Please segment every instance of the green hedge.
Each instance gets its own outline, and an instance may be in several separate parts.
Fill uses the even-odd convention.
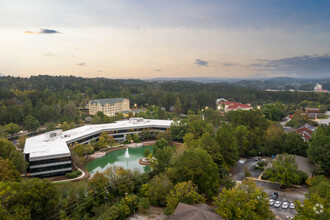
[[[75,171],[73,171],[65,174],[65,177],[69,179],[72,179],[77,177],[81,175],[83,173],[81,171],[77,170]]]

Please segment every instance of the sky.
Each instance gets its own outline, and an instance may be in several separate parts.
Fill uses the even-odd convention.
[[[170,0],[10,0],[0,0],[0,74],[5,75],[27,77],[34,75],[71,75],[85,77],[130,78],[143,79],[161,77],[207,77],[240,78],[271,77],[284,76],[302,78],[321,78],[330,77],[330,1],[322,0]]]

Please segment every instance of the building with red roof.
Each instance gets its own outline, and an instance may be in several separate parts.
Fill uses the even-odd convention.
[[[245,104],[234,102],[228,101],[222,98],[220,99],[218,99],[216,103],[217,107],[218,110],[226,112],[232,111],[243,110],[251,110],[254,108],[248,103],[249,104]]]
[[[304,141],[307,141],[311,139],[314,132],[316,128],[308,124],[306,124],[300,127],[296,130]]]

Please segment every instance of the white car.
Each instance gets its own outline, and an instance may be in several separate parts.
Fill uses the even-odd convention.
[[[274,203],[274,207],[278,207],[276,208],[280,207],[281,203],[281,201],[277,201]]]
[[[273,199],[269,199],[269,205],[272,206],[275,202],[275,200]]]
[[[282,203],[282,208],[287,209],[289,207],[289,203],[285,201],[285,202]]]
[[[295,207],[294,203],[291,202],[289,206],[291,209],[295,209]]]

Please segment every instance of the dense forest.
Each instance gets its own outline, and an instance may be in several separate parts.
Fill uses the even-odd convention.
[[[131,105],[147,109],[137,115],[146,118],[170,118],[174,119],[169,131],[158,133],[146,130],[137,135],[130,136],[127,141],[156,140],[151,152],[144,152],[144,156],[150,159],[152,171],[142,174],[136,171],[114,166],[109,167],[102,173],[96,173],[91,179],[78,182],[54,183],[47,179],[21,177],[27,165],[20,150],[24,145],[24,137],[19,138],[17,147],[7,139],[0,139],[0,219],[124,219],[139,210],[146,211],[151,206],[163,207],[165,215],[171,215],[180,201],[189,204],[207,203],[214,205],[218,214],[227,219],[273,219],[274,215],[269,208],[268,195],[252,181],[244,181],[237,188],[229,172],[241,157],[279,155],[280,160],[270,169],[266,169],[262,178],[279,182],[281,186],[288,187],[292,184],[306,184],[310,186],[303,205],[296,201],[297,212],[296,219],[328,219],[330,213],[328,192],[330,185],[329,180],[324,177],[329,175],[329,156],[330,126],[319,126],[310,141],[304,142],[297,132],[286,133],[278,122],[290,112],[295,112],[291,121],[306,123],[308,119],[302,118],[301,113],[304,107],[320,107],[324,110],[329,109],[330,99],[328,94],[300,92],[270,92],[223,83],[169,82],[149,82],[138,80],[116,80],[100,78],[92,79],[69,77],[36,76],[28,78],[0,77],[0,136],[9,137],[23,127],[29,131],[34,131],[43,124],[49,130],[55,129],[55,123],[61,123],[61,129],[66,130],[85,123],[86,113],[85,106],[91,98],[125,97],[130,99]],[[86,156],[98,150],[115,147],[119,144],[104,133],[99,139],[84,145],[79,144],[72,147],[72,163],[79,167],[84,168]],[[222,115],[215,108],[215,100],[220,97],[245,103],[250,102],[254,107],[261,106],[252,111],[233,111]],[[292,158],[291,154],[308,157],[314,165],[313,178],[307,178],[306,174],[298,170],[296,162]],[[105,123],[121,119],[122,115],[111,118],[99,112],[92,119],[91,123]],[[316,203],[324,206],[324,213],[318,214],[313,211]],[[254,169],[264,170],[266,165],[261,162]],[[172,146],[173,140],[183,142],[176,147]],[[81,174],[72,171],[69,176]],[[246,170],[244,176],[248,177],[250,171]],[[256,202],[251,207],[251,201]]]
[[[166,111],[172,111],[175,104],[180,105],[181,113],[187,113],[189,109],[195,112],[206,107],[215,108],[215,100],[222,97],[232,101],[236,101],[244,103],[250,103],[254,106],[270,103],[280,102],[289,106],[292,110],[304,107],[319,107],[323,104],[325,109],[330,109],[330,96],[326,94],[308,92],[269,92],[247,87],[241,87],[226,83],[201,83],[185,81],[155,82],[150,82],[139,80],[118,80],[102,78],[83,78],[71,76],[47,76],[41,75],[28,78],[12,77],[0,77],[0,125],[5,125],[11,123],[15,123],[22,126],[37,120],[40,125],[50,122],[59,123],[65,122],[78,124],[85,119],[85,115],[77,109],[85,108],[89,100],[97,98],[126,97],[130,99],[131,105],[136,104],[140,108],[146,108],[154,105],[160,107],[164,107]]]

